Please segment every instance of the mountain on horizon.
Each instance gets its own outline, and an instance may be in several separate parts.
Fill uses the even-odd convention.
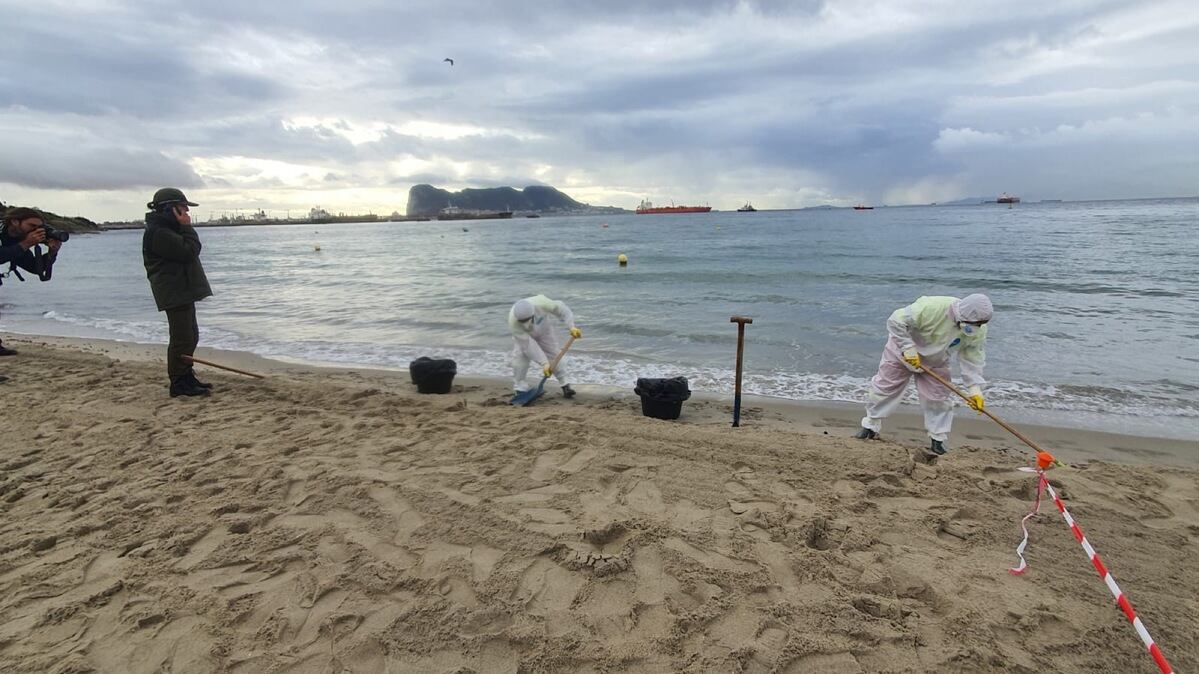
[[[557,214],[600,212],[619,212],[623,210],[611,207],[595,207],[577,201],[552,186],[527,186],[522,191],[511,187],[483,188],[467,188],[457,192],[441,189],[428,184],[419,184],[410,187],[406,212],[409,217],[420,216],[436,216],[442,209],[452,206],[468,210],[507,211],[524,211],[536,213]]]

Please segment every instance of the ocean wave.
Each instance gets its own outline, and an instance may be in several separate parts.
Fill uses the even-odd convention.
[[[416,357],[427,356],[455,359],[460,375],[511,378],[510,350],[452,346],[434,347],[418,345],[319,340],[291,341],[250,337],[220,327],[201,327],[202,345],[216,348],[251,352],[259,355],[312,362],[405,369]],[[991,406],[1052,411],[1099,413],[1117,416],[1199,419],[1199,400],[1194,399],[1195,385],[1163,378],[1136,388],[1022,382],[1002,380],[988,383],[986,396]],[[638,378],[687,377],[692,390],[732,394],[734,369],[661,362],[648,358],[608,354],[600,356],[576,351],[563,364],[573,382],[626,388],[631,391]],[[870,377],[844,374],[749,370],[744,374],[743,389],[746,393],[793,400],[863,402]],[[142,322],[80,317],[49,311],[43,314],[44,319],[93,329],[116,339],[163,343],[168,339],[166,321]],[[905,402],[918,403],[914,387],[909,387]]]

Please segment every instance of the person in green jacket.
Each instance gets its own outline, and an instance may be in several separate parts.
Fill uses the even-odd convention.
[[[201,242],[191,223],[189,207],[199,205],[189,201],[180,189],[164,188],[158,190],[147,205],[146,226],[143,237],[143,260],[157,309],[166,313],[169,330],[169,341],[167,351],[167,369],[170,381],[169,392],[171,397],[208,395],[212,385],[201,382],[195,377],[191,363],[182,357],[193,355],[199,340],[195,303],[213,294],[200,261]]]

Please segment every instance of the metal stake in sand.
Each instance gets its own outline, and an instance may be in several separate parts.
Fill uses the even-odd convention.
[[[255,378],[262,379],[266,376],[219,364],[187,355],[183,355],[182,358],[191,363],[197,363],[233,372]]]
[[[732,427],[739,427],[741,400],[743,361],[743,355],[745,324],[753,324],[753,319],[748,317],[734,316],[730,318],[730,322],[738,324],[738,336],[736,366],[734,407]]]

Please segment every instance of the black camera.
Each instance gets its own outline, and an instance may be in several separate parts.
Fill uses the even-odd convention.
[[[44,232],[46,240],[57,240],[61,242],[65,242],[69,240],[70,234],[69,232],[54,229],[49,224],[43,224],[42,228]]]

